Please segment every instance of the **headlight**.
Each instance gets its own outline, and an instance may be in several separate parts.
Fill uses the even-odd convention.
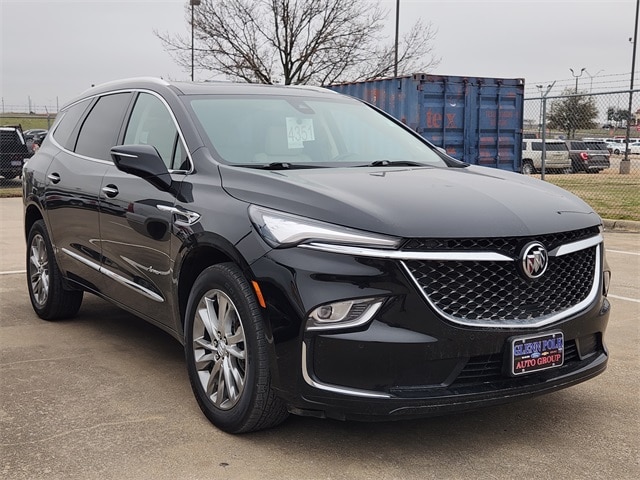
[[[328,244],[391,249],[398,248],[401,239],[382,235],[374,234],[310,219],[252,205],[249,208],[249,215],[252,222],[263,239],[273,248],[283,248],[316,242]]]

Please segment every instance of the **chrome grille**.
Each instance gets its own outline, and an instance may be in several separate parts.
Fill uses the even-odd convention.
[[[404,265],[431,305],[445,317],[466,324],[488,326],[506,326],[510,324],[526,325],[536,323],[537,319],[549,318],[566,311],[588,298],[594,287],[595,273],[599,264],[597,245],[564,255],[549,257],[549,264],[546,273],[540,278],[532,281],[524,278],[518,270],[517,261],[405,260]],[[493,247],[514,257],[519,245],[535,239],[529,238],[509,239],[487,240],[482,247],[493,241]],[[566,235],[559,238],[572,241],[583,239],[582,235]],[[545,245],[558,246],[558,242],[549,242]]]

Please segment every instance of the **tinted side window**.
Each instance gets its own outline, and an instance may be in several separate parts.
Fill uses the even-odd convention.
[[[181,169],[183,164],[186,160],[186,153],[178,134],[177,129],[169,112],[161,100],[153,95],[145,93],[140,93],[137,99],[128,124],[124,140],[124,144],[142,144],[154,146],[162,158],[168,169]]]
[[[568,146],[564,143],[547,143],[546,148],[547,151],[568,151]]]
[[[76,145],[75,153],[98,159],[111,161],[109,150],[116,144],[124,116],[131,97],[131,93],[120,93],[118,94],[106,95],[100,98],[94,106],[82,125]]]
[[[72,106],[63,113],[60,121],[52,134],[54,139],[63,147],[69,150],[73,150],[75,146],[75,136],[72,136],[79,120],[84,113],[90,102],[90,98]]]
[[[598,150],[607,150],[607,147],[605,143],[601,142],[585,142],[587,146],[589,149]]]
[[[532,142],[532,150],[535,151],[542,151],[542,143],[540,142]]]

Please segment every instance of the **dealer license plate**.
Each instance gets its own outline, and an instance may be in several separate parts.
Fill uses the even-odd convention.
[[[564,361],[564,337],[562,332],[553,332],[547,334],[517,337],[512,338],[510,343],[511,361],[511,374],[516,376],[562,366]]]

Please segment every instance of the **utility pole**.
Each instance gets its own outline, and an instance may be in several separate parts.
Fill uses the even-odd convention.
[[[635,19],[634,34],[632,38],[633,44],[633,48],[631,70],[629,100],[628,115],[627,120],[626,135],[625,139],[626,143],[624,159],[620,162],[620,174],[630,174],[629,148],[630,130],[632,111],[633,92],[634,84],[634,76],[638,30],[638,22],[640,6],[640,0],[636,0],[636,8]]]

